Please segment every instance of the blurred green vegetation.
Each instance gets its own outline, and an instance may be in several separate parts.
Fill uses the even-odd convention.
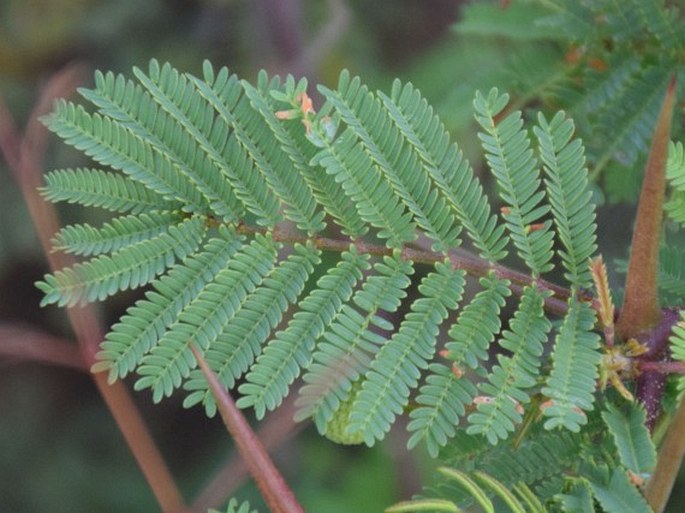
[[[96,0],[3,0],[0,4],[0,94],[20,127],[26,125],[33,103],[50,75],[70,63],[83,66],[83,85],[89,86],[94,68],[129,73],[132,66],[145,67],[151,57],[171,62],[179,69],[198,73],[205,57],[251,80],[262,67],[273,73],[305,75],[313,82],[334,83],[341,68],[347,67],[372,87],[388,89],[395,75],[414,82],[429,99],[469,156],[477,154],[470,109],[474,90],[513,84],[522,91],[521,102],[534,98],[536,84],[554,80],[565,53],[546,32],[520,29],[520,24],[484,27],[472,22],[454,30],[463,2],[456,0]],[[0,512],[22,513],[92,511],[123,512],[156,511],[157,506],[110,415],[89,378],[72,370],[0,357]],[[337,446],[306,429],[274,452],[276,460],[308,512],[381,512],[385,506],[416,493],[432,473],[421,452],[406,454],[402,430],[396,429],[397,434],[373,450]],[[48,271],[25,205],[4,160],[0,159],[0,326],[26,326],[67,338],[71,337],[63,310],[37,307],[41,296],[32,284]],[[184,410],[178,397],[153,407],[147,394],[134,395],[187,500],[192,500],[231,453],[231,444],[218,418],[208,422],[201,409]],[[632,218],[631,206],[612,206],[600,211],[600,225],[611,223],[613,229],[602,233],[601,248],[607,260],[624,255],[630,236],[630,223],[614,223],[615,217]],[[44,162],[45,170],[82,163],[84,158],[52,139]],[[139,296],[125,293],[102,306],[100,314],[107,327]],[[254,488],[247,483],[236,494],[266,512]],[[63,220],[74,221],[97,213],[62,207]],[[508,32],[509,38],[496,37],[497,30]],[[525,60],[534,48],[534,61]],[[676,503],[671,511],[682,511]]]

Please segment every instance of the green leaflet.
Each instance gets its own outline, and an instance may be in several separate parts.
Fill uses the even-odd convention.
[[[93,371],[109,370],[109,381],[125,377],[129,372],[133,371],[143,358],[178,318],[178,314],[201,293],[206,284],[210,283],[241,247],[243,241],[230,229],[221,229],[218,237],[210,239],[205,245],[202,252],[187,259],[181,264],[174,265],[166,275],[152,282],[153,290],[146,293],[146,299],[137,301],[113,327],[106,337],[97,356],[100,361],[94,365]]]
[[[326,173],[334,176],[336,181],[342,184],[344,192],[354,204],[360,217],[367,223],[379,229],[378,236],[387,239],[388,247],[398,248],[416,238],[415,228],[410,214],[406,213],[398,198],[393,194],[389,183],[385,181],[373,161],[356,140],[354,133],[351,129],[347,129],[333,142],[326,141],[326,147],[311,160],[313,164],[323,167]]]
[[[160,71],[157,62],[153,60],[150,64],[150,74],[155,76],[158,80],[151,80],[138,69],[134,69],[134,73],[141,81],[143,88],[120,75],[96,73],[95,77],[96,89],[80,89],[79,93],[98,107],[100,112],[118,121],[151,145],[156,152],[168,158],[174,168],[190,179],[203,194],[215,214],[228,220],[238,220],[243,214],[241,206],[215,163],[208,157],[207,152],[197,151],[197,142],[203,149],[210,145],[206,138],[211,136],[207,131],[214,113],[206,104],[196,99],[192,102],[185,102],[191,85],[167,64]],[[215,137],[219,145],[225,138],[225,133],[218,133]],[[174,97],[168,95],[173,91]]]
[[[351,79],[345,71],[340,76],[337,92],[321,86],[321,91],[351,130],[405,205],[414,216],[417,223],[435,243],[432,248],[437,251],[445,252],[459,243],[457,237],[459,230],[443,196],[438,194],[431,182],[427,169],[421,164],[420,157],[411,146],[403,142],[402,134],[393,123],[386,109],[393,106],[388,103],[388,98],[381,94],[382,103],[356,77]]]
[[[155,237],[167,231],[173,225],[183,220],[179,212],[167,212],[152,212],[145,214],[118,217],[98,229],[86,224],[68,226],[60,230],[54,237],[52,241],[54,249],[78,255],[91,256],[120,250],[127,246]]]
[[[538,117],[539,127],[534,128],[540,147],[540,155],[544,164],[547,192],[559,238],[565,249],[558,252],[567,271],[565,278],[575,287],[588,287],[592,282],[589,266],[589,259],[597,249],[595,233],[596,229],[594,207],[591,201],[592,192],[588,190],[587,170],[581,142],[577,139],[571,140],[575,128],[572,121],[559,111],[549,123],[541,113]]]
[[[681,142],[670,142],[666,171],[666,174],[669,185],[674,189],[669,199],[666,203],[664,207],[672,219],[682,225],[685,224],[685,151]]]
[[[544,192],[540,189],[541,181],[540,176],[527,133],[523,128],[523,122],[520,111],[514,112],[496,123],[494,118],[501,113],[509,101],[508,95],[499,95],[498,89],[492,89],[486,98],[478,92],[474,101],[474,116],[485,132],[478,133],[488,164],[496,178],[500,188],[500,194],[508,206],[502,213],[508,229],[521,257],[531,270],[535,277],[552,269],[552,247],[554,234],[551,230],[551,221],[541,219],[549,210],[549,206],[543,203]]]
[[[261,346],[271,331],[275,329],[289,305],[296,302],[315,266],[320,263],[320,252],[311,245],[303,246],[296,244],[292,253],[266,276],[261,285],[248,295],[225,325],[222,331],[211,344],[206,353],[206,360],[227,388],[232,388],[236,380],[246,372],[261,351]],[[184,387],[192,392],[183,403],[187,408],[201,401],[210,417],[216,413],[214,398],[200,370],[195,370]]]
[[[256,224],[272,227],[280,220],[279,208],[280,202],[274,191],[267,186],[250,152],[254,147],[244,126],[248,118],[256,115],[249,106],[249,100],[242,94],[243,90],[237,77],[229,74],[227,69],[223,68],[216,74],[209,63],[205,62],[203,66],[204,81],[190,75],[189,80],[194,84],[198,94],[208,102],[216,112],[215,126],[223,133],[230,134],[218,148],[208,147],[210,156],[221,169],[231,187],[246,209],[257,216]]]
[[[680,321],[673,327],[671,336],[669,339],[669,345],[673,359],[681,362],[685,361],[685,313],[681,310],[680,317]],[[677,381],[677,386],[680,397],[685,389],[685,378],[681,375]]]
[[[615,468],[608,479],[601,481],[589,478],[588,483],[592,491],[595,498],[606,513],[623,513],[628,511],[638,513],[650,513],[652,510],[638,490],[630,481],[624,470],[620,468]]]
[[[287,216],[296,223],[299,228],[311,235],[322,230],[326,226],[323,221],[324,212],[316,212],[317,202],[313,193],[309,188],[304,176],[304,170],[311,171],[308,161],[300,148],[280,121],[275,116],[275,106],[265,86],[267,78],[260,76],[261,87],[257,88],[243,80],[242,85],[246,95],[254,109],[259,112],[266,124],[273,133],[273,137],[278,141],[281,154],[278,155],[278,163],[284,161],[282,166],[274,166],[274,170],[278,170],[278,182],[271,184],[279,195],[293,206],[285,210]],[[289,166],[286,166],[282,154],[287,154]],[[260,131],[266,133],[266,129]]]
[[[450,310],[454,310],[461,299],[464,283],[464,271],[452,269],[448,263],[437,263],[434,272],[426,276],[418,287],[422,297],[413,302],[410,311],[400,325],[399,330],[382,347],[377,353],[364,377],[362,387],[352,407],[349,420],[348,432],[353,434],[360,433],[368,446],[372,446],[376,439],[381,440],[390,428],[395,416],[401,414],[408,402],[410,391],[417,386],[421,371],[427,367],[429,359],[433,356],[435,343],[440,325],[447,316]]]
[[[182,379],[187,377],[195,363],[188,343],[193,342],[204,351],[217,339],[249,293],[253,291],[263,280],[274,264],[277,247],[270,238],[258,237],[249,244],[245,246],[229,260],[227,267],[217,274],[214,279],[203,288],[202,292],[181,311],[176,321],[160,339],[157,344],[143,360],[137,371],[141,378],[134,384],[137,390],[151,388],[153,392],[153,399],[158,402],[164,396],[170,395],[174,389],[179,387]]]
[[[236,404],[242,408],[251,406],[255,408],[257,418],[262,418],[266,410],[273,410],[280,404],[287,393],[290,385],[299,374],[300,369],[309,365],[315,344],[345,303],[349,300],[355,286],[362,276],[362,272],[369,268],[368,257],[358,254],[353,245],[348,252],[344,252],[340,262],[317,281],[316,287],[299,304],[300,310],[295,314],[285,330],[276,332],[273,339],[269,342],[246,378],[248,383],[241,386],[239,390],[243,395]]]
[[[477,392],[475,385],[470,380],[457,378],[450,368],[440,363],[434,363],[429,366],[429,373],[424,382],[416,399],[419,406],[411,411],[410,416],[411,420],[406,428],[412,433],[407,445],[410,449],[416,446],[421,440],[425,440],[427,450],[432,457],[437,457],[440,447],[445,446],[450,438],[454,436],[461,417],[465,414],[465,406],[471,404]]]
[[[299,409],[296,413],[296,419],[313,418],[319,432],[324,433],[326,424],[340,404],[350,392],[352,382],[358,379],[368,368],[378,347],[385,342],[385,338],[370,329],[372,325],[384,331],[390,331],[394,327],[391,323],[379,315],[380,311],[393,312],[400,306],[401,300],[406,295],[404,290],[410,283],[409,275],[413,274],[413,268],[410,263],[401,260],[397,251],[393,257],[387,257],[373,266],[376,274],[369,277],[358,292],[354,294],[352,301],[357,308],[346,305],[336,317],[329,330],[324,333],[325,340],[321,342],[313,356],[313,361],[303,379],[305,384],[300,391],[300,396],[296,403]]]
[[[294,165],[302,175],[317,201],[323,208],[335,221],[340,227],[343,233],[355,239],[367,233],[368,229],[352,202],[346,195],[341,184],[335,180],[334,176],[328,174],[319,167],[310,164],[318,152],[317,147],[310,142],[306,133],[302,128],[301,122],[296,121],[287,121],[282,124],[288,135],[286,150]]]
[[[475,458],[475,467],[480,469],[487,470],[490,475],[507,485],[511,485],[521,482],[530,485],[541,482],[554,476],[566,469],[572,468],[577,464],[582,438],[564,431],[538,432],[533,436],[527,437],[517,446],[507,443],[491,446]]]
[[[478,370],[483,368],[480,362],[488,359],[488,347],[501,328],[500,311],[505,305],[505,298],[511,295],[509,280],[498,279],[491,275],[480,279],[480,284],[483,288],[468,305],[463,308],[456,321],[449,330],[450,341],[444,346],[447,351],[446,357],[454,362],[458,366],[465,364],[472,369]]]
[[[524,290],[518,310],[510,322],[510,330],[505,330],[500,339],[500,345],[511,353],[509,357],[501,354],[497,357],[498,364],[493,367],[488,377],[488,381],[479,385],[484,397],[477,402],[477,412],[469,415],[468,434],[484,434],[493,446],[500,440],[506,439],[522,419],[523,404],[529,402],[529,395],[525,390],[536,385],[543,349],[551,324],[543,314],[542,308],[545,295],[533,286],[528,286]]]
[[[595,513],[594,503],[591,490],[588,483],[582,480],[577,480],[567,493],[559,494],[555,496],[555,500],[563,507],[563,511],[570,513]]]
[[[79,168],[53,171],[45,175],[45,185],[40,191],[46,200],[53,202],[65,201],[69,203],[75,203],[87,206],[94,206],[120,213],[128,212],[135,214],[151,210],[177,210],[181,208],[181,202],[168,200],[137,182],[119,174],[97,169]]]
[[[102,255],[85,262],[45,275],[44,281],[35,284],[46,294],[41,305],[56,303],[60,306],[80,304],[101,300],[122,290],[133,289],[150,282],[155,276],[162,273],[178,259],[182,259],[196,251],[205,233],[205,226],[199,218],[192,218],[170,227],[155,237],[124,247],[108,256]]]
[[[483,257],[493,261],[503,258],[506,253],[504,249],[508,241],[504,235],[504,226],[497,224],[496,216],[491,214],[489,203],[484,195],[482,185],[473,177],[473,171],[458,147],[450,142],[449,136],[438,117],[434,115],[433,110],[410,83],[403,86],[397,79],[393,84],[391,97],[378,93],[392,120],[414,150],[442,194],[455,211],[455,215],[467,230],[476,247],[480,249]]]
[[[562,426],[575,432],[588,421],[585,412],[593,409],[595,387],[598,376],[598,365],[602,356],[598,353],[599,336],[591,331],[594,325],[595,315],[591,306],[584,302],[571,298],[568,303],[570,309],[557,333],[552,357],[553,367],[542,392],[553,401],[549,406],[543,409],[543,414],[550,418],[544,423],[547,430]]]
[[[170,200],[180,199],[190,211],[203,212],[207,205],[205,199],[199,190],[188,177],[184,175],[174,166],[169,157],[156,151],[150,143],[116,120],[96,113],[91,115],[82,107],[61,100],[56,103],[55,110],[43,120],[49,129],[64,139],[66,143],[80,150],[99,163],[122,171],[132,179]]]

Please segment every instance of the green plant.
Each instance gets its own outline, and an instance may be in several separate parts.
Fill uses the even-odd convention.
[[[486,511],[507,507],[513,511],[594,511],[594,502],[606,511],[650,511],[637,486],[648,479],[657,462],[651,433],[665,397],[654,389],[666,373],[683,371],[680,363],[661,361],[676,312],[658,306],[657,264],[666,176],[675,192],[666,208],[677,222],[683,171],[682,146],[673,143],[667,165],[667,148],[676,89],[676,59],[658,63],[665,79],[648,83],[658,113],[643,116],[618,139],[598,144],[606,152],[593,155],[595,175],[633,135],[652,142],[644,183],[658,186],[643,188],[622,313],[616,325],[602,263],[589,264],[596,250],[595,215],[583,146],[563,111],[548,117],[540,112],[530,124],[497,89],[476,96],[473,106],[484,156],[496,180],[500,215],[494,214],[479,180],[426,101],[411,84],[394,83],[390,93],[374,92],[344,72],[336,88],[318,87],[326,103],[315,113],[303,81],[270,79],[262,73],[255,85],[205,63],[202,79],[152,62],[148,72],[134,70],[138,83],[112,74],[96,74],[95,89],[80,91],[97,112],[62,101],[45,121],[49,128],[102,165],[116,170],[66,169],[46,175],[45,198],[105,208],[120,215],[101,227],[75,224],[56,233],[54,247],[91,259],[46,276],[38,285],[45,293],[44,304],[76,305],[103,299],[123,290],[149,284],[151,288],[106,335],[94,372],[107,371],[111,382],[136,371],[136,389],[150,389],[156,401],[185,389],[187,406],[201,404],[213,416],[219,392],[210,390],[207,371],[194,368],[205,359],[226,390],[241,378],[239,407],[253,408],[258,418],[279,405],[301,373],[298,419],[312,419],[321,433],[342,442],[374,444],[385,436],[397,416],[409,411],[410,448],[421,443],[444,464],[443,477],[425,493],[437,497],[394,506],[389,511],[454,511],[473,500]],[[639,371],[635,394],[647,408],[630,401],[632,394],[623,382]],[[682,328],[672,337],[676,360],[682,351]],[[448,335],[443,351],[434,359],[441,329]],[[623,394],[597,390],[597,383],[608,381]],[[683,300],[678,288],[669,284],[675,305]],[[466,283],[479,289],[472,299],[465,299]],[[418,283],[416,296],[405,305],[411,283]],[[663,507],[647,487],[647,496],[654,508]],[[564,286],[547,278],[555,267]],[[469,252],[460,248],[463,230],[468,236]],[[510,252],[527,270],[514,270]],[[598,299],[586,292],[595,280]]]

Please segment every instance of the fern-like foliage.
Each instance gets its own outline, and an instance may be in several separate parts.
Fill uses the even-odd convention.
[[[394,416],[402,413],[409,399],[410,391],[417,386],[421,370],[427,367],[429,360],[433,357],[435,342],[439,328],[450,310],[455,310],[462,293],[464,284],[463,271],[453,269],[447,263],[436,265],[436,272],[426,276],[418,287],[422,297],[414,302],[396,334],[386,342],[377,354],[363,380],[362,387],[356,398],[350,414],[349,433],[361,432],[367,445],[373,445],[374,439],[382,439],[394,420]]]
[[[74,169],[53,171],[45,176],[45,186],[42,190],[45,199],[54,202],[64,201],[81,204],[85,206],[93,206],[119,213],[129,212],[135,214],[151,210],[163,210],[172,211],[180,208],[182,204],[178,201],[169,200],[147,188],[140,182],[129,179],[122,175],[96,169],[88,169],[78,168]]]
[[[595,313],[588,304],[573,298],[569,300],[569,312],[557,333],[553,356],[553,368],[542,392],[552,400],[543,411],[546,417],[550,417],[545,424],[549,429],[559,426],[564,426],[576,432],[588,420],[584,411],[592,410],[593,396],[598,376],[598,367],[600,355],[597,351],[599,344],[599,336],[592,332],[595,320]]]
[[[531,400],[526,390],[533,387],[539,374],[540,359],[551,323],[542,313],[544,296],[533,286],[525,288],[518,310],[510,322],[510,329],[503,332],[500,341],[501,347],[509,352],[508,356],[498,355],[498,361],[480,388],[484,395],[480,396],[477,404],[478,412],[468,416],[471,425],[468,429],[469,434],[484,434],[492,444],[496,444],[499,439],[506,439],[509,434],[522,419],[523,405]]]
[[[540,172],[527,134],[523,127],[523,122],[520,112],[516,111],[497,123],[494,118],[501,113],[509,101],[508,95],[500,95],[494,88],[486,98],[478,92],[474,104],[475,118],[485,131],[479,134],[487,160],[500,187],[502,197],[507,204],[502,211],[508,229],[522,259],[529,265],[534,276],[551,270],[552,246],[554,234],[550,230],[551,224],[549,220],[540,223],[542,217],[548,212],[549,206],[541,203],[545,193],[540,188]]]
[[[576,431],[593,411],[599,352],[592,308],[576,296],[589,283],[588,260],[596,248],[594,216],[583,149],[566,114],[540,118],[532,131],[519,110],[505,115],[509,99],[495,90],[477,96],[474,105],[485,155],[504,201],[501,223],[473,170],[428,103],[412,85],[396,81],[389,93],[374,92],[344,71],[335,89],[320,87],[325,104],[315,113],[304,80],[270,78],[262,72],[254,85],[205,62],[200,78],[152,61],[147,71],[134,69],[135,81],[119,75],[97,73],[94,88],[79,91],[95,108],[59,101],[45,121],[49,128],[111,171],[80,169],[55,171],[46,177],[45,198],[107,208],[118,216],[98,227],[82,224],[66,227],[55,235],[55,247],[86,259],[46,277],[38,286],[45,292],[44,304],[69,305],[103,299],[121,290],[149,284],[149,289],[107,333],[93,371],[108,371],[111,380],[137,373],[136,390],[149,389],[155,402],[184,388],[186,406],[202,404],[210,416],[217,409],[189,345],[197,346],[226,389],[238,388],[240,408],[253,408],[259,419],[279,405],[302,375],[296,418],[313,420],[319,432],[341,442],[372,445],[383,438],[399,415],[410,409],[411,448],[424,441],[432,456],[466,436],[484,453],[511,443],[512,432],[521,448],[529,448],[523,433],[533,425],[553,442],[550,455],[537,445],[529,450],[554,462],[572,436],[543,430],[559,427]],[[479,483],[504,500],[537,507],[531,483],[559,477],[560,465],[556,472],[517,471],[514,495],[500,486],[504,473]],[[555,264],[555,241],[568,289],[563,293],[542,278]],[[530,277],[500,264],[512,246],[530,272]],[[544,306],[564,304],[554,346],[549,341],[552,321]],[[458,248],[465,232],[478,257]],[[474,294],[466,294],[468,274],[474,275]],[[510,320],[502,317],[505,305],[515,312]],[[432,249],[420,248],[424,235]]]
[[[634,201],[637,197],[642,169],[665,88],[673,75],[683,75],[683,64],[680,56],[685,48],[685,17],[678,3],[659,0],[596,1],[548,0],[538,1],[507,2],[505,8],[492,0],[465,4],[455,28],[466,41],[452,49],[449,62],[457,65],[451,81],[431,86],[449,88],[450,98],[456,98],[463,104],[464,82],[482,88],[497,85],[510,91],[516,103],[525,104],[533,100],[551,115],[560,108],[567,110],[575,120],[580,134],[585,143],[591,176],[602,181],[603,191],[610,201]],[[448,100],[444,102],[451,108],[442,112],[456,111],[459,107]],[[497,40],[491,47],[484,40]],[[444,67],[445,57],[438,63]],[[429,79],[435,81],[436,72]]]

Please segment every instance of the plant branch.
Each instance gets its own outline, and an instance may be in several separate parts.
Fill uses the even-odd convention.
[[[676,78],[674,75],[668,86],[657,121],[645,170],[631,247],[631,253],[626,277],[625,296],[622,310],[616,326],[616,331],[624,340],[637,337],[641,332],[654,326],[660,321],[661,312],[659,307],[657,282],[659,250],[662,228],[662,222],[666,180],[665,174],[672,114],[676,95]]]
[[[571,294],[570,290],[540,278],[536,279],[525,273],[513,270],[505,266],[487,261],[464,251],[452,250],[449,254],[449,259],[454,269],[463,269],[470,275],[476,277],[483,277],[492,271],[497,277],[509,280],[512,284],[511,290],[516,294],[521,295],[524,287],[534,283],[540,290],[552,292],[553,296],[545,298],[545,309],[557,315],[562,316],[568,311],[567,301]],[[289,244],[298,243],[303,244],[310,240],[320,250],[342,252],[349,248],[350,244],[354,244],[358,252],[375,256],[384,256],[392,254],[392,249],[383,246],[362,241],[352,241],[348,239],[335,239],[323,237],[310,237],[285,230],[274,230],[271,234],[275,240]],[[418,263],[427,264],[433,264],[444,261],[446,257],[443,253],[420,249],[405,247],[400,254],[402,258]],[[269,230],[241,224],[237,227],[239,232],[245,234],[265,233]],[[588,294],[582,298],[592,302],[593,307],[597,309],[599,304]]]
[[[685,453],[685,401],[681,401],[672,420],[658,453],[657,465],[655,470],[648,482],[645,491],[645,498],[655,513],[661,513],[665,508]]]
[[[240,411],[231,397],[226,391],[199,351],[191,341],[191,349],[205,377],[214,396],[218,409],[227,428],[244,460],[264,499],[272,513],[305,513],[302,507],[269,456],[266,450]]]
[[[53,98],[65,96],[71,92],[79,81],[79,67],[71,66],[56,74],[46,85],[32,113],[25,133],[22,138],[15,128],[8,110],[0,98],[0,150],[4,155],[24,197],[46,257],[53,271],[74,263],[67,254],[51,252],[51,238],[60,228],[59,218],[53,205],[42,200],[37,191],[42,184],[41,161],[47,142],[47,131],[38,123],[38,118],[49,111]],[[164,512],[182,512],[185,508],[182,497],[176,485],[123,382],[118,381],[111,385],[107,383],[105,373],[93,374],[96,386],[104,399],[158,502]],[[92,306],[80,308],[67,308],[67,314],[77,340],[84,365],[88,368],[96,361],[96,356],[103,334],[99,321]]]
[[[192,502],[192,511],[206,511],[211,508],[217,508],[231,496],[249,473],[246,461],[242,457],[240,453],[234,453]],[[294,404],[296,399],[296,394],[289,394],[283,403],[276,410],[272,412],[261,422],[257,431],[257,436],[262,442],[267,450],[272,451],[297,435],[307,425],[304,421],[296,423],[293,419],[295,410]]]
[[[57,337],[32,329],[4,323],[0,325],[0,356],[26,361],[35,361],[70,368],[84,372],[89,371],[78,348],[75,344]]]

